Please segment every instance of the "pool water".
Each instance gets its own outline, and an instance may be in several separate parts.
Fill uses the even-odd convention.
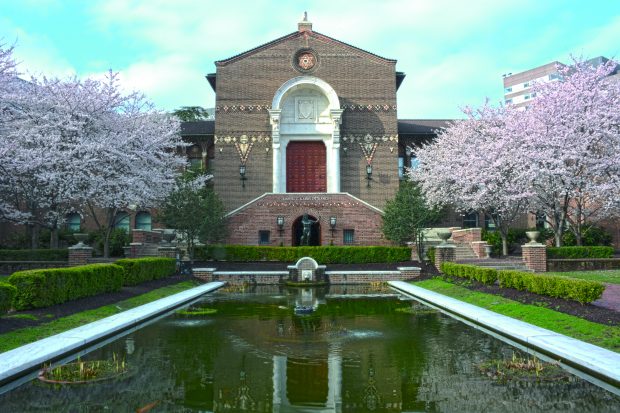
[[[175,313],[89,353],[83,360],[123,357],[131,371],[118,379],[84,385],[54,386],[34,380],[0,397],[0,411],[5,412],[289,412],[297,411],[348,412],[612,412],[620,410],[620,397],[561,370],[553,379],[547,380],[528,374],[500,378],[482,371],[480,366],[492,360],[510,360],[518,350],[484,333],[385,288],[334,286],[318,289],[303,289],[271,287],[257,288],[250,292],[216,292],[189,306],[187,310],[216,309],[213,314],[191,315]]]

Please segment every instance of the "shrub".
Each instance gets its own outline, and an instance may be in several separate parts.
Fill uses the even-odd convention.
[[[149,280],[157,279],[173,275],[176,271],[176,260],[172,258],[148,257],[150,258],[128,259],[121,259],[116,261],[115,264],[124,268],[124,276],[123,285],[136,285]]]
[[[32,308],[45,307],[75,299],[112,291],[118,291],[122,286],[124,270],[121,266],[110,264],[93,264],[83,266],[64,268],[42,269],[17,272],[9,277],[8,282],[17,288],[17,293],[14,300],[14,307],[18,310]]]
[[[124,228],[115,228],[111,230],[109,241],[109,249],[111,257],[122,257],[124,253],[123,247],[130,244],[130,236]],[[89,233],[88,244],[94,248],[100,254],[102,254],[104,249],[104,242],[105,236],[104,231],[100,230]]]
[[[435,259],[436,251],[435,247],[429,247],[426,252],[426,256],[431,264],[434,265],[435,265]]]
[[[567,299],[577,301],[583,304],[588,303],[600,298],[605,288],[603,284],[599,282],[577,279],[566,277],[538,274],[509,270],[504,270],[498,272],[499,281],[501,287],[512,288],[523,291],[527,291],[538,294],[553,297]]]
[[[497,279],[497,270],[490,268],[485,268],[472,265],[460,264],[449,262],[445,262],[441,264],[441,272],[446,275],[478,281],[485,284],[493,284]]]
[[[68,249],[37,249],[33,250],[25,249],[23,250],[0,250],[0,261],[68,261]]]
[[[407,247],[389,247],[381,246],[359,247],[326,246],[310,247],[282,247],[260,246],[226,245],[209,245],[196,247],[195,252],[195,259],[205,261],[209,260],[246,261],[270,261],[293,262],[305,256],[313,257],[319,264],[354,263],[381,263],[409,261],[411,257],[411,250]]]
[[[567,247],[547,247],[547,257],[550,259],[568,259],[591,258],[611,258],[614,253],[613,247],[603,246],[584,246],[582,247],[571,246]]]
[[[582,246],[611,246],[613,239],[612,235],[608,233],[605,229],[600,227],[593,226],[586,229],[582,235]],[[566,231],[562,237],[562,241],[564,246],[576,246],[576,240],[575,235],[570,231]]]
[[[12,307],[14,298],[17,291],[16,287],[8,283],[0,282],[0,315],[5,313]]]

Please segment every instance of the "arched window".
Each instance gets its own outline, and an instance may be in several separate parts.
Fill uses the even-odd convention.
[[[79,232],[81,229],[81,216],[77,213],[71,213],[67,215],[66,220],[66,228],[71,232]]]
[[[149,212],[140,212],[136,214],[135,228],[138,229],[147,231],[151,231],[152,226],[152,222],[151,215]]]
[[[478,212],[474,211],[468,213],[463,216],[463,228],[474,228],[479,226],[479,216]]]
[[[112,226],[116,229],[123,229],[128,233],[129,233],[130,227],[130,218],[128,213],[126,212],[119,212],[116,216],[114,222],[114,226]]]

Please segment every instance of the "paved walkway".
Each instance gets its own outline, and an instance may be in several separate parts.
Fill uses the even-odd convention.
[[[596,306],[603,307],[620,313],[620,284],[605,284],[606,286],[605,290],[602,296],[599,300],[594,301],[592,304]]]

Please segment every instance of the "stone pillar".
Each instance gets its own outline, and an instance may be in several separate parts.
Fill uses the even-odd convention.
[[[535,272],[547,272],[547,261],[546,246],[542,244],[538,243],[533,243],[532,242],[522,245],[522,257],[526,268]]]
[[[280,172],[282,167],[281,162],[280,126],[280,121],[281,109],[270,109],[268,110],[270,117],[270,123],[272,127],[272,158],[273,162],[272,169],[272,193],[282,193],[286,191],[282,189],[282,184],[280,181]]]
[[[448,244],[446,245],[439,245],[435,247],[435,266],[441,273],[441,264],[444,262],[454,262],[456,259],[456,246]]]
[[[84,265],[88,264],[88,259],[92,257],[93,248],[87,246],[83,244],[78,244],[68,248],[68,266],[77,266]]]
[[[342,117],[343,109],[331,109],[330,112],[331,118],[333,122],[332,143],[331,166],[333,171],[328,178],[328,192],[336,193],[340,192],[341,179],[340,158],[340,126],[342,122]]]

